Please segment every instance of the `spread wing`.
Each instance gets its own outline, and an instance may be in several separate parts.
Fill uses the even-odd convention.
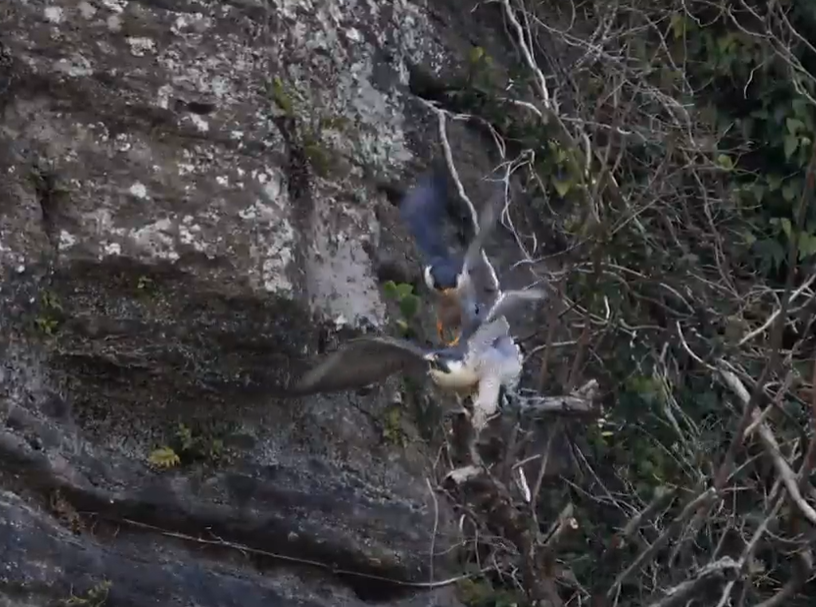
[[[502,292],[493,304],[481,322],[486,324],[491,322],[498,318],[511,316],[522,304],[536,300],[544,299],[547,295],[546,291],[539,289],[531,289],[527,290],[515,290]]]
[[[483,247],[497,225],[501,212],[504,207],[504,194],[503,189],[497,188],[497,192],[492,197],[482,210],[479,219],[478,231],[469,245],[464,258],[464,266],[468,270],[474,267],[480,260]]]
[[[408,341],[389,337],[362,337],[350,341],[337,351],[331,354],[319,364],[304,375],[289,391],[295,395],[301,395],[348,390],[363,387],[370,384],[382,381],[394,373],[411,369],[423,369],[426,363],[422,357],[427,353],[424,349]]]
[[[488,323],[483,323],[467,338],[467,351],[466,356],[469,360],[474,356],[482,357],[482,353],[490,348],[500,339],[509,335],[510,327],[508,321],[503,317],[499,317]]]
[[[446,176],[439,167],[435,167],[421,178],[419,182],[406,194],[400,206],[400,214],[413,236],[426,259],[441,258],[449,258],[449,253],[442,234],[441,227],[444,221],[447,202],[447,187]]]

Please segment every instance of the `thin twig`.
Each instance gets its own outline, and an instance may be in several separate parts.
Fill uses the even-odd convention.
[[[778,443],[773,433],[765,423],[759,423],[758,428],[758,433],[765,449],[772,461],[791,499],[797,507],[800,513],[808,519],[812,524],[816,525],[816,510],[807,503],[800,490],[797,476],[781,454]],[[720,373],[725,383],[740,399],[747,408],[751,398],[743,384],[735,374],[722,368]]]
[[[166,530],[156,526],[129,519],[124,518],[113,520],[132,526],[157,532],[166,537],[170,537],[203,545],[209,545],[232,549],[247,554],[252,554],[269,557],[289,562],[315,567],[329,571],[335,575],[345,575],[391,583],[400,586],[429,589],[442,587],[457,583],[462,580],[480,576],[494,569],[493,566],[484,568],[476,573],[466,574],[432,582],[413,582],[334,567],[318,561],[300,558],[254,548],[241,544],[220,539],[212,540],[201,538],[178,532]]]
[[[640,569],[642,565],[651,559],[659,550],[663,548],[682,526],[694,513],[697,509],[713,500],[716,496],[715,488],[709,488],[687,504],[680,513],[669,525],[666,530],[623,571],[615,580],[606,593],[606,598],[611,599],[618,587],[634,573]]]

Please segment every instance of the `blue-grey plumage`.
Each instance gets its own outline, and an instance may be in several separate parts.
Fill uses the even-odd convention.
[[[424,258],[424,278],[430,289],[441,290],[455,288],[458,275],[462,267],[463,259],[450,252],[442,234],[442,226],[445,219],[447,203],[447,176],[442,167],[437,165],[420,178],[418,182],[405,196],[400,206],[400,214],[415,240]]]
[[[466,292],[472,289],[470,271],[477,261],[487,238],[498,221],[500,196],[490,202],[481,214],[478,231],[463,255],[451,251],[444,240],[441,229],[447,204],[447,170],[437,163],[429,172],[422,176],[416,186],[407,193],[400,206],[400,214],[413,236],[423,256],[423,278],[427,287],[437,295],[437,329],[441,337],[444,326],[459,327],[461,320],[461,301]],[[458,337],[451,344],[457,343]]]

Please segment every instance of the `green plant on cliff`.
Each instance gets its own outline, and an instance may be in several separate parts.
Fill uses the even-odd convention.
[[[112,581],[104,580],[91,587],[87,592],[80,596],[74,595],[73,591],[70,597],[61,602],[66,607],[102,607],[106,604],[110,590],[112,586]]]
[[[397,321],[398,326],[402,335],[407,337],[412,334],[410,324],[420,311],[421,301],[419,297],[413,293],[413,285],[405,283],[397,283],[389,280],[383,284],[384,293],[386,298],[396,302],[399,308],[401,316]]]
[[[186,424],[179,422],[176,427],[169,444],[158,447],[149,454],[148,461],[151,466],[157,469],[167,469],[195,461],[203,461],[212,465],[216,465],[232,457],[231,451],[225,447],[223,438],[216,433],[202,429],[195,431]]]
[[[38,312],[34,320],[34,323],[38,331],[47,336],[51,337],[55,335],[59,327],[62,318],[63,308],[57,295],[46,289],[41,292],[39,300]]]
[[[346,132],[350,123],[347,118],[334,116],[328,117],[316,113],[309,100],[292,86],[288,85],[280,76],[276,76],[266,84],[266,93],[273,105],[274,112],[285,118],[289,137],[300,150],[312,169],[320,176],[326,178],[337,167],[338,161],[337,154],[328,143],[324,133],[329,131]]]

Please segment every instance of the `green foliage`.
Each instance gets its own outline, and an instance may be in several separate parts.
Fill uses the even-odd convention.
[[[34,320],[35,327],[41,333],[50,337],[55,336],[62,321],[63,311],[63,307],[55,293],[43,289],[40,296],[38,313]]]
[[[137,291],[140,293],[148,294],[153,292],[155,285],[154,280],[147,276],[142,275],[138,277],[136,287]]]
[[[276,75],[273,79],[269,88],[269,92],[274,103],[283,111],[286,116],[294,116],[294,103],[291,95],[287,90],[281,78]]]
[[[320,137],[319,133],[308,131],[303,138],[303,151],[310,164],[320,177],[326,177],[330,174],[333,163],[332,152],[321,143]]]
[[[102,607],[106,603],[110,589],[112,586],[112,582],[105,580],[95,585],[91,588],[82,596],[71,595],[68,599],[63,600],[62,603],[65,607]]]
[[[724,390],[714,365],[730,363],[744,376],[758,378],[768,358],[767,333],[759,329],[746,346],[738,342],[763,324],[778,303],[791,239],[800,239],[799,263],[811,265],[816,254],[816,204],[809,200],[802,232],[797,235],[796,211],[806,192],[805,177],[816,139],[816,113],[809,99],[816,87],[802,72],[816,73],[816,59],[791,29],[807,40],[816,38],[816,5],[805,0],[785,0],[782,11],[792,22],[771,35],[779,16],[770,13],[766,22],[749,14],[747,5],[729,5],[727,12],[709,3],[630,4],[582,8],[581,24],[563,37],[547,31],[562,49],[574,48],[583,31],[614,31],[596,52],[583,55],[567,78],[553,78],[549,94],[563,102],[556,112],[564,128],[556,129],[530,74],[500,76],[482,48],[472,49],[457,91],[449,89],[446,109],[478,115],[506,143],[507,157],[516,157],[527,194],[539,202],[544,222],[562,244],[565,273],[562,286],[570,308],[559,315],[557,327],[580,345],[559,348],[559,354],[579,351],[570,362],[552,361],[552,384],[561,380],[558,372],[573,367],[604,384],[604,420],[574,432],[582,458],[569,496],[581,525],[583,554],[559,554],[581,582],[608,587],[638,553],[654,543],[699,490],[709,486],[728,449],[740,410],[732,390]],[[758,525],[767,511],[767,491],[776,478],[763,469],[749,439],[729,485],[737,487],[697,529],[676,532],[677,560],[667,560],[672,547],[656,551],[614,598],[621,606],[654,603],[656,589],[676,586],[675,565],[688,571],[695,562],[711,562],[717,541],[727,553],[725,531]],[[785,366],[796,368],[806,383],[811,371],[799,357],[812,351],[812,330],[806,320],[786,329]],[[601,563],[600,557],[615,534],[668,489],[675,497],[650,514],[613,562]],[[774,431],[791,444],[801,439],[807,407],[792,397],[783,399],[787,420],[774,419]],[[492,586],[470,581],[466,604],[489,604]],[[778,566],[775,579],[790,578],[787,566]],[[531,19],[524,25],[533,41],[537,33]],[[776,386],[786,373],[777,369],[770,377]],[[760,604],[764,590],[745,600]],[[558,3],[545,3],[545,10],[559,11]],[[768,7],[753,3],[760,13]]]
[[[341,132],[349,127],[351,121],[342,117],[328,117],[314,116],[306,112],[301,115],[296,110],[296,106],[307,106],[308,101],[293,88],[288,88],[281,78],[276,75],[267,86],[267,93],[281,115],[293,125],[291,132],[293,139],[297,139],[303,155],[315,172],[322,177],[327,177],[338,165],[337,155],[327,144],[323,135],[324,130],[330,129]]]
[[[170,468],[200,460],[215,465],[230,458],[232,454],[225,446],[223,439],[210,433],[200,432],[195,432],[186,424],[179,422],[169,445],[161,446],[150,453],[148,460],[154,468]]]
[[[35,320],[36,327],[39,331],[48,336],[54,336],[60,323],[56,319],[45,316],[38,316]]]
[[[156,468],[170,468],[178,466],[181,460],[175,450],[170,447],[165,446],[156,449],[149,454],[148,461],[150,465]]]
[[[388,280],[383,286],[385,297],[397,303],[402,317],[397,322],[403,334],[407,335],[410,331],[409,324],[417,315],[420,309],[421,301],[419,297],[413,293],[413,285],[406,283],[398,283]]]
[[[385,412],[382,424],[382,429],[383,439],[390,444],[404,448],[407,443],[407,436],[402,427],[403,411],[401,406],[395,404],[388,407]]]
[[[728,15],[712,20],[701,14],[697,20],[708,24],[700,28],[694,18],[677,13],[671,19],[672,31],[677,44],[674,50],[677,59],[690,63],[686,75],[697,90],[695,97],[708,101],[707,116],[720,138],[722,149],[741,150],[737,155],[718,152],[715,162],[729,174],[727,185],[739,202],[743,222],[743,244],[749,251],[756,268],[764,274],[778,271],[784,262],[795,211],[804,190],[805,172],[812,156],[816,127],[816,111],[805,95],[813,95],[815,88],[810,78],[803,78],[785,62],[773,57],[773,49],[759,36],[752,36],[736,27]],[[816,252],[816,209],[810,208],[801,242],[800,262],[807,262]],[[807,0],[794,0],[791,4],[791,18],[795,26],[806,32],[814,20],[803,15]],[[808,68],[805,46],[794,42],[790,53]]]

